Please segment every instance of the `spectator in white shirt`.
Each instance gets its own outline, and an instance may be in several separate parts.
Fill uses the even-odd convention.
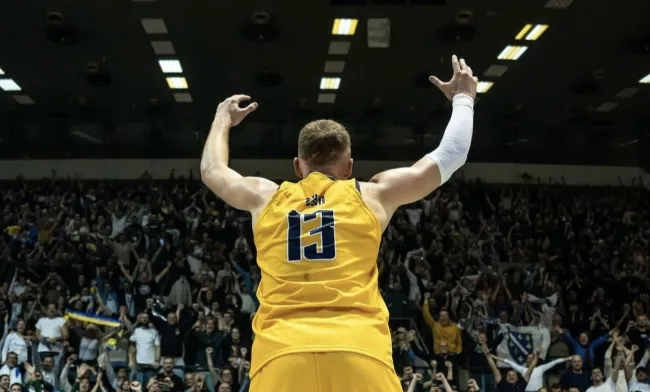
[[[68,327],[65,319],[57,315],[56,304],[48,304],[47,311],[47,317],[40,318],[36,325],[36,337],[39,341],[38,350],[40,356],[43,357],[46,353],[50,353],[55,356],[61,354],[63,349],[63,342],[68,340]]]
[[[148,313],[141,313],[139,317],[138,323],[129,340],[135,345],[136,363],[137,368],[135,374],[131,378],[137,380],[142,385],[147,385],[150,379],[154,377],[160,365],[160,337],[156,329],[150,323]]]
[[[597,367],[592,370],[591,377],[593,384],[592,386],[588,388],[586,392],[616,392],[616,383],[618,379],[619,371],[621,367],[624,360],[622,353],[619,353],[615,361],[610,377],[605,380],[603,371]]]
[[[531,366],[534,369],[530,373],[527,380],[526,391],[529,392],[536,392],[544,387],[544,376],[547,371],[559,364],[571,361],[571,357],[557,359],[542,365],[537,366],[540,353],[538,349],[534,355],[530,355],[528,360],[526,366],[522,366],[509,359],[495,358],[507,364],[525,378]]]
[[[646,366],[650,355],[647,350],[633,373],[632,372],[630,364],[633,363],[635,353],[638,351],[639,347],[634,345],[630,351],[626,360],[623,365],[623,367],[628,385],[628,390],[631,392],[650,392],[650,386],[648,378],[648,370]]]
[[[7,355],[5,362],[4,360],[4,364],[0,369],[0,376],[11,375],[13,369],[17,368],[18,361],[18,357],[16,353],[10,351]]]
[[[9,333],[6,338],[2,347],[2,354],[1,358],[2,362],[6,361],[8,353],[12,352],[17,354],[18,358],[18,363],[22,364],[28,360],[28,355],[30,342],[30,338],[24,335],[26,325],[24,320],[19,319],[16,324],[16,331]]]

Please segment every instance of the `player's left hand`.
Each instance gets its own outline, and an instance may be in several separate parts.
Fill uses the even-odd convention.
[[[246,95],[234,95],[219,104],[215,116],[215,121],[220,120],[228,122],[231,127],[237,126],[247,115],[257,109],[258,105],[256,101],[241,109],[239,105],[243,102],[248,101],[252,98]]]
[[[441,90],[449,100],[452,100],[455,95],[459,93],[465,93],[475,98],[476,94],[476,88],[475,86],[478,82],[478,80],[473,74],[472,70],[466,63],[464,59],[459,60],[457,56],[453,54],[452,59],[452,64],[453,74],[451,79],[447,82],[443,82],[435,76],[430,76],[429,81]]]

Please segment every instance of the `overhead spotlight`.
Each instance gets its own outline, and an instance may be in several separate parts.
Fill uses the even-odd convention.
[[[460,25],[469,25],[473,23],[474,21],[474,15],[472,11],[466,10],[462,10],[458,12],[457,11],[455,18],[456,23]]]
[[[261,10],[252,13],[251,18],[251,24],[245,29],[245,37],[250,41],[262,43],[266,43],[271,42],[277,39],[279,35],[279,30],[273,25],[271,16],[268,12]]]
[[[47,12],[46,19],[46,27],[45,32],[47,39],[56,44],[63,45],[74,45],[78,40],[78,32],[75,26],[60,12]]]
[[[104,87],[108,86],[112,84],[112,77],[108,71],[105,67],[95,62],[91,62],[86,65],[85,74],[86,83],[93,86],[98,87]]]

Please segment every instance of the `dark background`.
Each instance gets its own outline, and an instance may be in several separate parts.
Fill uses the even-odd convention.
[[[546,8],[547,0],[406,0],[212,1],[202,0],[182,1],[71,0],[9,1],[3,6],[0,19],[0,68],[24,89],[18,93],[0,92],[0,158],[198,158],[217,103],[231,94],[247,93],[260,103],[260,109],[232,133],[233,158],[280,158],[294,155],[296,136],[305,121],[329,116],[346,124],[352,133],[355,159],[415,159],[437,146],[449,116],[449,103],[423,78],[430,73],[446,79],[450,74],[450,56],[454,53],[465,58],[482,80],[494,80],[495,86],[477,102],[475,136],[469,161],[626,165],[650,168],[650,86],[637,83],[650,72],[650,2],[638,0],[575,0],[565,9]],[[157,62],[158,58],[178,58],[183,65],[193,103],[176,103]],[[529,48],[519,61],[498,61],[497,56],[526,23],[551,25],[538,42],[527,42]],[[335,104],[317,104],[320,80],[326,60],[346,61]],[[367,48],[366,18],[389,18],[391,22],[391,46],[387,49]],[[331,37],[331,28],[334,17],[359,18],[359,26],[354,37]],[[140,18],[164,18],[168,34],[147,35]],[[352,42],[348,56],[327,55],[331,40]],[[151,41],[172,41],[176,55],[156,56]],[[486,68],[499,64],[508,65],[507,73],[497,78],[483,77]],[[253,25],[252,14],[264,10],[270,17],[261,25]],[[596,110],[605,101],[619,104],[610,113]],[[29,95],[35,105],[17,104],[15,96]],[[629,99],[616,96],[626,88],[639,89]],[[49,12],[61,12],[62,20],[46,16]],[[97,72],[88,72],[90,63]]]

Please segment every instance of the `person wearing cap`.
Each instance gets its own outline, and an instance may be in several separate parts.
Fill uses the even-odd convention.
[[[650,357],[650,353],[646,350],[641,360],[636,367],[636,368],[633,374],[630,365],[632,363],[637,351],[639,350],[639,346],[633,345],[623,365],[623,368],[628,386],[628,391],[633,392],[639,391],[640,392],[650,392],[650,386],[648,378],[648,371],[647,364]]]

